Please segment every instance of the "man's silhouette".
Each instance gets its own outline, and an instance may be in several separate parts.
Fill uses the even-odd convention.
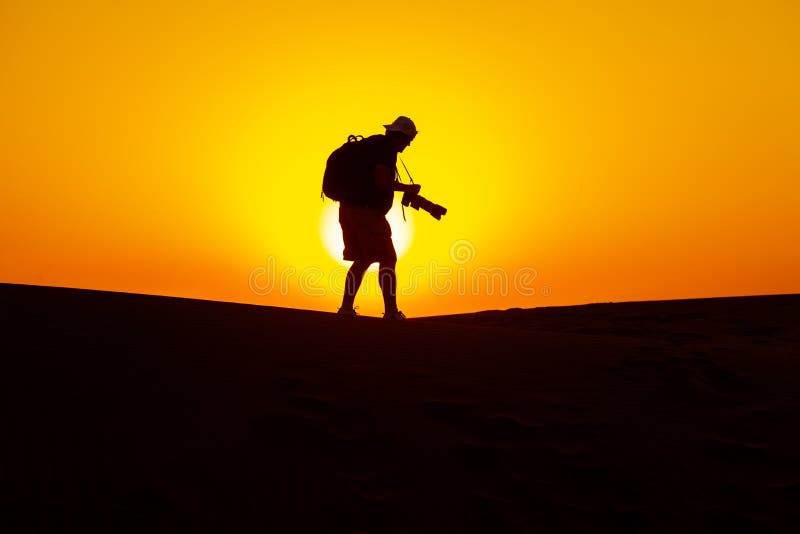
[[[379,283],[383,296],[385,308],[384,319],[401,320],[406,316],[397,308],[396,297],[397,279],[395,269],[397,258],[391,236],[391,228],[386,218],[396,191],[418,193],[420,185],[400,183],[396,178],[396,166],[397,154],[403,151],[418,134],[415,125],[409,117],[400,116],[391,124],[385,125],[386,135],[374,135],[364,140],[368,143],[365,157],[369,158],[370,167],[374,169],[374,180],[369,186],[368,200],[360,205],[342,202],[339,211],[339,221],[342,228],[344,241],[343,259],[354,262],[347,273],[344,296],[338,314],[356,315],[353,305],[356,294],[362,282],[364,274],[372,263],[379,262]]]

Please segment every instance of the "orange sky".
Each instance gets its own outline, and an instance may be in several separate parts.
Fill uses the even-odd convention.
[[[396,234],[407,234],[408,248],[399,260],[400,306],[409,316],[590,302],[800,292],[799,204],[800,144],[799,6],[796,2],[673,2],[657,8],[637,2],[437,2],[410,0],[401,4],[362,2],[190,2],[44,2],[11,0],[0,5],[0,241],[0,281],[161,294],[335,311],[345,271],[325,246],[330,205],[320,203],[319,191],[325,158],[352,133],[373,134],[400,114],[412,116],[421,133],[403,156],[426,197],[450,209],[441,222],[414,210],[405,229],[395,220]],[[379,315],[383,306],[372,274],[357,302],[366,315]]]

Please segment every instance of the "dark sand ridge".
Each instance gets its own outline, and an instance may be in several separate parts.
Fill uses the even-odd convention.
[[[796,320],[799,295],[611,304],[489,312],[388,323],[372,318],[346,318],[319,312],[130,294],[1,284],[3,350],[0,386],[3,393],[0,487],[2,523],[18,530],[136,532],[171,531],[535,532],[621,530],[658,532],[728,530],[793,531],[800,520],[800,329]]]

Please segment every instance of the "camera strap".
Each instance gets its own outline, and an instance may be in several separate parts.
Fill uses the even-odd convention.
[[[407,167],[398,153],[398,157],[405,171],[408,176],[411,183],[414,184],[414,181]],[[396,174],[398,182],[402,182],[401,176],[396,165],[395,167]],[[404,221],[406,221],[404,207],[401,203],[401,208]]]
[[[402,181],[401,176],[397,167],[396,165],[395,167],[395,175],[397,182],[402,183]],[[406,221],[404,206],[401,201],[401,209],[404,222]]]
[[[411,183],[413,184],[415,183],[408,170],[408,169],[402,159],[398,154],[398,159],[400,159],[400,161],[405,171],[409,178]],[[398,178],[399,176],[399,171],[398,173]]]

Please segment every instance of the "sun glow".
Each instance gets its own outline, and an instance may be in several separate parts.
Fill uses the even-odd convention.
[[[342,259],[343,245],[342,231],[338,221],[339,204],[334,202],[326,202],[320,216],[320,231],[321,239],[326,250],[339,264],[348,266],[352,263]],[[409,247],[413,236],[413,225],[412,218],[407,216],[405,221],[398,198],[395,202],[387,217],[392,229],[392,238],[398,258],[402,257]],[[378,268],[377,264],[373,264],[369,269],[374,270]]]

